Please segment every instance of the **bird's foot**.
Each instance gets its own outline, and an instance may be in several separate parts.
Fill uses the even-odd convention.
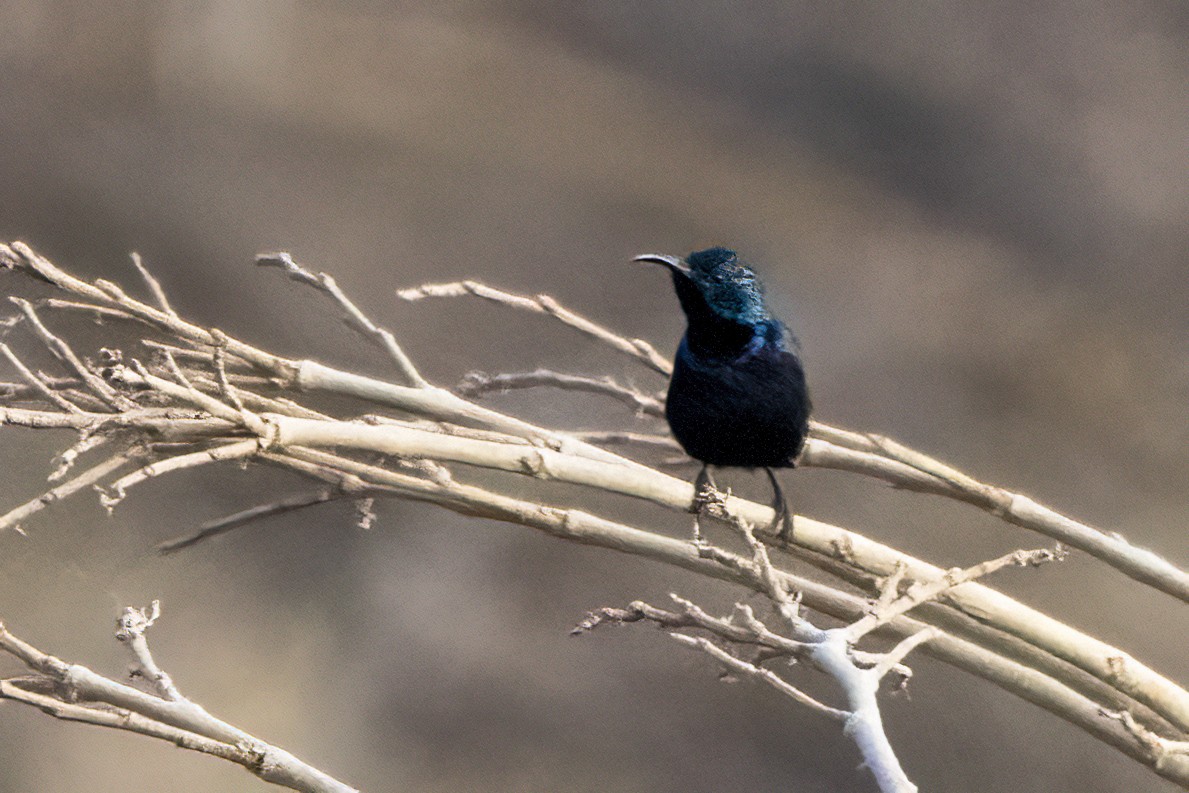
[[[783,545],[788,545],[792,538],[793,530],[793,517],[786,502],[782,499],[779,504],[773,504],[773,508],[776,513],[774,519],[769,528],[771,532],[775,533],[777,540]]]
[[[768,468],[765,469],[773,488],[773,498],[771,506],[775,514],[769,530],[775,534],[778,541],[783,545],[788,545],[792,538],[793,530],[793,517],[782,489],[772,470]]]
[[[694,516],[693,540],[696,544],[703,542],[703,535],[701,524],[702,517],[725,509],[725,496],[718,491],[707,466],[703,466],[694,482],[695,490],[695,495],[690,507],[690,511]]]

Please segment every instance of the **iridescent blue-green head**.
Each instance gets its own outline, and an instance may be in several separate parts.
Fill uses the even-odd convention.
[[[682,307],[691,324],[703,321],[725,321],[747,326],[755,325],[772,318],[764,303],[763,287],[753,271],[740,260],[735,251],[720,246],[690,253],[685,259],[659,254],[647,254],[635,257],[635,261],[659,264],[669,269]]]

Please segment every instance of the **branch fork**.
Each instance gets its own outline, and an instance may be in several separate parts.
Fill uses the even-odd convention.
[[[367,377],[309,360],[285,358],[179,316],[142,261],[133,259],[152,302],[140,301],[112,282],[79,280],[20,243],[0,244],[0,269],[17,270],[52,286],[64,296],[35,301],[18,298],[6,334],[24,328],[53,355],[62,372],[46,374],[27,366],[13,348],[0,342],[0,353],[15,370],[14,383],[0,383],[0,428],[70,429],[74,442],[54,460],[53,488],[0,516],[0,528],[17,528],[55,501],[95,487],[110,508],[147,479],[221,462],[280,466],[314,486],[237,512],[160,546],[172,552],[268,517],[342,500],[356,501],[359,525],[372,525],[372,499],[393,497],[429,502],[456,512],[524,525],[560,538],[643,556],[762,593],[772,606],[771,630],[745,606],[720,620],[678,599],[676,640],[714,656],[741,675],[749,666],[767,686],[797,688],[758,664],[775,657],[801,658],[801,667],[829,670],[844,692],[851,736],[892,787],[906,783],[888,748],[871,701],[883,677],[908,678],[905,656],[917,648],[1042,706],[1168,778],[1189,785],[1189,758],[1172,750],[1156,759],[1136,729],[1175,748],[1189,735],[1189,692],[1129,655],[990,588],[979,579],[1002,567],[1043,564],[1060,557],[1067,545],[1183,603],[1189,601],[1189,575],[1154,554],[1047,509],[1031,499],[993,487],[885,437],[815,423],[798,467],[838,469],[909,490],[964,502],[1058,541],[1056,550],[1016,551],[969,568],[946,570],[829,523],[799,515],[792,544],[777,547],[782,566],[792,554],[835,577],[827,583],[773,565],[766,544],[777,540],[750,527],[771,523],[771,509],[716,490],[710,509],[739,532],[746,554],[703,539],[696,544],[557,502],[555,483],[578,484],[605,497],[626,496],[685,513],[695,496],[691,484],[633,458],[635,452],[677,451],[671,439],[655,431],[664,407],[655,389],[621,385],[619,380],[543,370],[473,379],[454,392],[427,383],[389,332],[368,318],[328,274],[308,271],[287,254],[267,254],[259,262],[328,297],[353,329],[383,352],[395,371],[395,381]],[[612,429],[544,428],[474,401],[495,389],[550,388],[617,400],[632,410],[632,421],[653,424]],[[668,375],[669,363],[648,343],[622,336],[544,296],[526,297],[469,281],[400,291],[403,300],[468,296],[544,316],[624,354],[652,374]],[[104,320],[131,321],[144,330],[145,362],[104,350],[97,365],[80,355],[43,320],[52,312],[78,312]],[[331,415],[306,404],[306,393],[333,395],[337,404],[360,404],[358,415]],[[128,616],[127,644],[138,647],[155,617],[152,609]],[[141,657],[135,666],[164,703],[171,684]],[[893,649],[878,654],[857,646],[871,632],[895,639]],[[658,613],[635,604],[617,613],[655,621]],[[513,479],[540,492],[526,498],[506,483]],[[730,652],[739,642],[755,651],[751,662]],[[815,614],[826,615],[844,627],[818,628]],[[476,483],[471,475],[477,468],[495,472]],[[588,627],[614,617],[600,611]]]

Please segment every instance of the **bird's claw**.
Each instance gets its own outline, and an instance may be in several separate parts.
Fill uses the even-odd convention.
[[[690,512],[696,515],[701,515],[710,513],[712,507],[722,504],[723,500],[722,496],[711,483],[707,482],[702,484],[702,486],[696,493],[690,507]]]
[[[725,501],[722,494],[717,489],[709,470],[708,466],[704,466],[699,473],[694,483],[695,489],[695,494],[690,506],[690,512],[695,516],[694,521],[693,540],[696,544],[703,542],[703,535],[701,527],[701,520],[704,515],[713,514],[714,508],[721,508],[725,506]]]
[[[788,545],[792,539],[793,531],[793,518],[788,509],[787,504],[782,501],[780,505],[776,507],[776,514],[769,528],[771,532],[775,533],[777,540],[783,545]]]
[[[774,511],[774,518],[768,529],[775,534],[778,541],[783,545],[788,545],[792,538],[793,530],[793,517],[782,489],[771,468],[766,468],[765,470],[773,489],[773,498],[771,506]]]

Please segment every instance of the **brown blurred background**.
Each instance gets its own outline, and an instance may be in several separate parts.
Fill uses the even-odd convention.
[[[133,283],[127,253],[140,251],[183,312],[280,352],[383,373],[383,361],[350,336],[323,301],[250,264],[255,252],[282,248],[335,277],[375,318],[394,329],[431,380],[450,385],[471,369],[607,372],[654,389],[652,375],[545,321],[466,301],[400,304],[393,288],[469,276],[519,291],[541,292],[671,352],[683,324],[666,278],[626,262],[632,254],[733,244],[758,265],[774,302],[802,338],[820,419],[890,435],[1185,563],[1189,495],[1189,190],[1185,155],[1189,132],[1189,12],[1183,2],[832,3],[444,2],[3,2],[0,12],[0,239],[25,239],[65,268]],[[377,528],[362,532],[344,506],[268,522],[165,559],[151,546],[208,519],[306,485],[257,469],[200,472],[139,487],[109,520],[89,494],[29,522],[29,537],[0,535],[0,620],[40,647],[116,675],[127,663],[110,634],[119,607],[161,598],[166,614],[152,634],[159,659],[187,693],[223,717],[369,791],[866,791],[874,788],[835,724],[749,685],[722,685],[710,664],[649,629],[617,629],[574,640],[566,632],[590,608],[681,592],[723,609],[738,595],[662,567],[413,504],[381,503]],[[1172,787],[1051,715],[919,655],[910,696],[886,700],[886,721],[908,771],[924,791],[1163,791]],[[236,767],[131,736],[57,722],[25,707],[0,704],[0,791],[212,791],[265,789]],[[818,470],[785,477],[797,510],[850,526],[948,567],[1044,542],[970,510]],[[995,584],[1185,681],[1186,609],[1078,555],[1059,567],[1003,573]],[[70,440],[5,429],[0,435],[0,504],[6,509],[41,491],[51,455]],[[623,413],[591,397],[523,394],[493,398],[492,404],[565,429],[626,426]],[[553,498],[683,533],[684,518],[553,489]],[[738,490],[763,494],[763,484],[743,473],[728,479]]]

